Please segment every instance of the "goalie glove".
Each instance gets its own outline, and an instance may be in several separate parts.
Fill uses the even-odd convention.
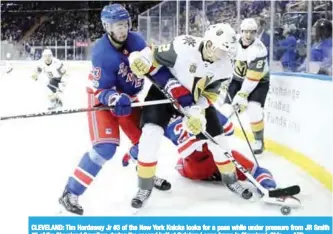
[[[207,122],[205,116],[205,110],[200,107],[201,106],[194,105],[185,109],[187,116],[186,115],[183,119],[183,125],[186,131],[195,135],[197,135],[202,132],[206,130],[206,124]]]
[[[246,110],[248,103],[248,99],[247,101],[248,95],[248,94],[244,92],[240,91],[238,91],[233,100],[232,105],[238,112],[239,113],[240,113]]]

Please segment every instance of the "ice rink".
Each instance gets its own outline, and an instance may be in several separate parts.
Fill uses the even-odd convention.
[[[28,216],[35,215],[44,216],[55,215],[59,209],[58,199],[62,192],[68,177],[72,172],[84,152],[90,147],[86,113],[76,114],[6,121],[0,122],[0,152],[1,158],[0,169],[2,181],[2,186],[0,212],[1,217],[7,217],[1,223],[3,234],[12,225],[19,223],[22,229],[22,234],[26,232]],[[281,215],[279,207],[265,204],[255,201],[249,202],[237,197],[221,185],[190,181],[179,176],[174,168],[178,158],[177,153],[172,144],[165,140],[161,145],[159,162],[157,171],[158,175],[167,179],[172,183],[172,190],[167,192],[154,191],[146,207],[140,211],[139,215],[157,216],[161,215],[172,216],[276,216]],[[129,141],[123,136],[121,140],[122,144],[118,149],[116,156],[106,164],[94,182],[80,200],[87,216],[108,216],[131,215],[130,201],[136,190],[136,174],[133,167],[122,168],[121,158],[130,146]],[[284,186],[299,184],[302,190],[298,197],[302,202],[302,206],[298,209],[293,210],[290,215],[299,216],[332,216],[332,193],[304,172],[281,157],[266,152],[259,160],[261,164],[271,170],[279,185]],[[47,107],[42,81],[35,82],[29,79],[29,72],[14,68],[12,73],[0,78],[0,116],[15,114],[45,111]],[[71,73],[69,84],[65,93],[64,107],[84,107],[85,102],[83,84],[86,79],[86,73]],[[231,143],[234,148],[248,155],[249,151],[245,142],[234,138]]]

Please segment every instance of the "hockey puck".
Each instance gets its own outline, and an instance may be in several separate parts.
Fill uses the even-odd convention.
[[[291,208],[287,206],[282,206],[280,210],[283,215],[289,215],[291,211]]]

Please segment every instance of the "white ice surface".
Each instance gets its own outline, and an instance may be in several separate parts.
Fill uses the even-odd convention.
[[[82,155],[90,146],[87,122],[85,113],[77,114],[7,121],[0,122],[0,155],[1,159],[0,168],[2,186],[0,203],[1,233],[9,233],[12,227],[19,227],[20,233],[26,233],[28,217],[32,215],[45,216],[54,216],[59,209],[57,201],[63,190],[67,179],[79,161]],[[172,182],[172,190],[167,192],[155,191],[146,207],[140,211],[138,215],[158,216],[156,215],[176,216],[272,216],[281,215],[278,207],[257,202],[251,202],[240,199],[220,185],[187,180],[178,175],[174,167],[178,157],[173,145],[165,139],[161,145],[157,174]],[[133,167],[123,168],[121,162],[122,156],[130,146],[129,141],[122,135],[122,144],[114,158],[106,164],[93,183],[80,200],[85,210],[85,215],[92,216],[116,216],[131,215],[130,201],[136,190],[136,175]],[[301,185],[302,193],[298,196],[302,201],[302,207],[292,211],[291,215],[300,216],[332,216],[332,194],[315,180],[300,169],[282,158],[267,152],[259,160],[262,165],[270,169],[281,186],[297,184]],[[25,77],[28,76],[17,71],[0,79],[0,116],[22,113],[27,113],[45,110],[47,106],[41,86]],[[69,107],[84,107],[85,102],[84,92],[67,92],[73,90],[78,90],[79,79],[86,80],[85,76],[76,76],[77,80],[69,84],[65,97],[65,104]],[[245,143],[237,139],[232,139],[233,148],[250,155]]]

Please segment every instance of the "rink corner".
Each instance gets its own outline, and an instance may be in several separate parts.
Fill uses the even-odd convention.
[[[276,155],[284,158],[300,168],[317,180],[328,189],[333,193],[332,186],[332,174],[323,167],[311,159],[307,156],[290,148],[286,146],[276,142],[270,139],[265,139],[265,146],[266,150]],[[234,135],[243,140],[245,140],[244,136],[240,128],[236,127]],[[253,141],[253,137],[251,133],[247,131],[247,135],[250,141]]]

